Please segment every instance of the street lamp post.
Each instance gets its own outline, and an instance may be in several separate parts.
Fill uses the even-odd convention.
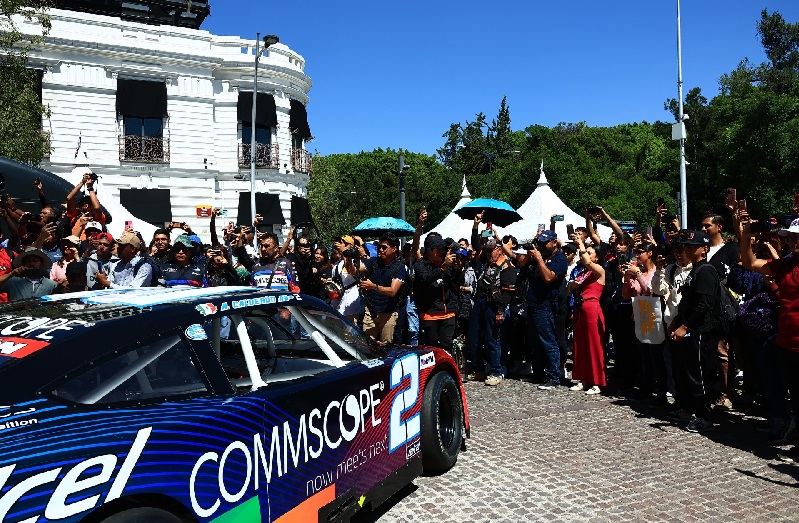
[[[251,121],[251,148],[250,153],[251,157],[250,168],[250,197],[251,219],[254,222],[256,213],[255,194],[256,189],[255,178],[257,153],[256,132],[256,115],[258,82],[258,68],[261,55],[270,46],[279,42],[279,38],[275,35],[266,35],[263,40],[264,46],[262,50],[260,47],[261,40],[260,33],[257,33],[256,42],[256,47],[253,94]]]
[[[687,181],[685,151],[685,143],[686,135],[684,122],[688,119],[688,115],[684,114],[683,99],[682,65],[681,54],[680,0],[677,0],[677,19],[678,53],[678,102],[679,106],[678,121],[679,131],[678,135],[679,139],[680,172],[681,210],[681,224],[683,229],[688,229],[687,189]],[[675,134],[673,131],[673,139]]]

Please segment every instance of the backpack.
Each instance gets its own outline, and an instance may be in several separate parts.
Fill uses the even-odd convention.
[[[148,256],[142,256],[141,258],[134,267],[133,274],[134,278],[135,278],[139,270],[145,263],[150,265],[151,269],[151,277],[149,287],[156,287],[160,286],[159,281],[161,277],[161,271],[160,267],[156,261],[152,258]]]
[[[719,333],[724,337],[730,334],[738,316],[740,305],[738,298],[726,287],[719,277],[719,294],[718,307],[714,309],[714,313]]]

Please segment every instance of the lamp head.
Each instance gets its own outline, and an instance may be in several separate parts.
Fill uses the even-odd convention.
[[[268,35],[263,38],[264,48],[267,48],[279,42],[279,37],[275,35]]]

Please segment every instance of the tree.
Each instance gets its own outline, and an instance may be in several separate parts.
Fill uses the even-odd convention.
[[[47,11],[51,4],[47,1],[3,0],[0,4],[0,18],[4,27],[0,34],[0,155],[36,165],[49,151],[49,138],[41,129],[41,116],[47,113],[47,108],[41,104],[37,92],[37,72],[26,69],[27,56],[31,47],[42,43],[44,37],[50,30],[50,21]],[[38,24],[41,28],[41,36],[37,35],[31,37],[22,33],[16,23],[20,19]]]

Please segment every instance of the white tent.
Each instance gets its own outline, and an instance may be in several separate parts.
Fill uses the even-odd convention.
[[[564,221],[556,222],[555,231],[561,241],[567,241],[566,226],[571,223],[574,227],[585,227],[585,217],[571,210],[555,193],[549,185],[544,172],[542,161],[537,187],[530,196],[517,210],[523,219],[503,228],[497,228],[500,237],[510,234],[522,241],[532,239],[536,234],[540,223],[548,229],[552,214],[564,214]],[[610,227],[598,225],[597,231],[602,239],[606,241],[612,233]]]

